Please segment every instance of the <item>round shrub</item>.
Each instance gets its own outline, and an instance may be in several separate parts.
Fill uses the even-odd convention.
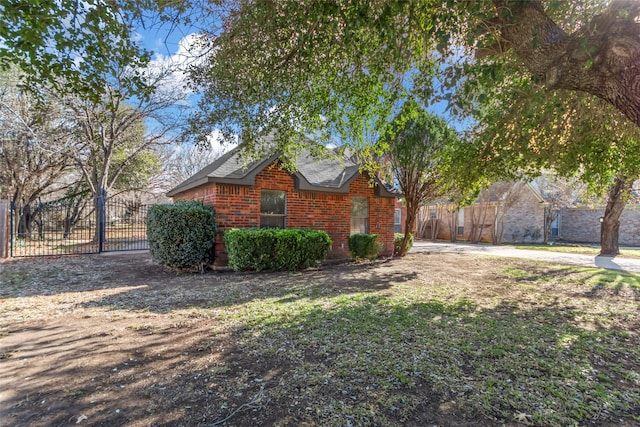
[[[377,258],[382,248],[378,241],[378,234],[354,234],[348,238],[348,246],[352,256],[356,259],[368,259],[372,260]]]
[[[404,238],[404,234],[402,233],[394,233],[394,254],[398,254],[400,251],[401,246]],[[413,234],[410,234],[409,237],[407,244],[407,250],[411,249],[413,245],[414,239],[414,238]]]
[[[190,201],[179,201],[173,204],[157,205],[149,207],[147,219],[147,236],[150,252],[154,261],[167,266],[178,268],[196,267],[213,262],[215,238],[217,229],[214,211],[200,202]]]

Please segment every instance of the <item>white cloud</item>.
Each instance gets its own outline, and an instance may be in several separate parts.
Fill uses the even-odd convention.
[[[149,63],[146,71],[150,78],[154,80],[160,91],[169,91],[182,90],[185,99],[195,93],[187,88],[187,80],[189,67],[200,63],[204,57],[205,47],[203,46],[201,36],[195,33],[187,35],[180,40],[177,51],[173,54],[167,55],[160,53],[156,53]]]
[[[227,152],[236,147],[238,143],[238,138],[236,134],[233,142],[224,141],[223,134],[218,130],[214,130],[207,138],[208,142],[210,143],[211,151],[218,152],[222,154]]]

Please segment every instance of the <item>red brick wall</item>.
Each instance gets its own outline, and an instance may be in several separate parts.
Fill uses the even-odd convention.
[[[201,200],[206,204],[214,206],[219,229],[216,245],[216,264],[222,264],[226,262],[222,237],[225,230],[231,228],[241,228],[258,227],[260,223],[260,190],[279,190],[287,192],[286,209],[286,228],[316,229],[328,231],[333,243],[329,256],[333,258],[348,257],[348,238],[350,234],[351,197],[369,197],[369,233],[378,234],[379,240],[384,246],[382,255],[389,256],[393,253],[393,238],[395,198],[377,198],[367,179],[361,175],[352,181],[348,195],[330,193],[299,191],[295,190],[293,177],[283,169],[279,168],[277,162],[263,170],[256,176],[255,187],[244,187],[221,184],[210,184],[179,194],[173,200]]]

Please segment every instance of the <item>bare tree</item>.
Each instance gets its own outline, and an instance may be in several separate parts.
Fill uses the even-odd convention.
[[[470,208],[471,218],[471,228],[469,238],[471,243],[478,243],[481,241],[486,223],[487,218],[489,211],[492,207],[490,199],[490,195],[488,191],[484,190],[480,194],[476,202],[472,204]]]
[[[494,183],[490,188],[490,198],[495,201],[495,213],[493,220],[491,231],[492,244],[499,244],[502,239],[504,228],[504,219],[506,215],[518,202],[526,184],[521,181],[513,183],[504,182]]]
[[[6,194],[15,204],[19,216],[18,233],[27,237],[31,231],[31,225],[34,217],[33,206],[38,199],[45,198],[52,193],[62,190],[67,186],[63,177],[70,172],[71,154],[75,147],[69,123],[63,120],[63,112],[59,104],[53,102],[37,103],[31,94],[19,89],[20,75],[11,69],[0,74],[0,195]]]
[[[162,174],[163,181],[160,185],[167,191],[183,182],[202,169],[213,162],[225,153],[222,148],[215,149],[212,144],[208,148],[204,148],[200,145],[174,147],[172,151],[165,153],[165,157]]]
[[[577,179],[567,179],[547,173],[545,173],[535,181],[539,192],[545,201],[545,205],[543,235],[543,242],[547,243],[551,232],[552,226],[558,217],[561,209],[575,206],[579,199],[586,194],[586,185]]]

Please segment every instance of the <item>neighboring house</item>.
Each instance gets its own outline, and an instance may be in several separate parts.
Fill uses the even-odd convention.
[[[456,233],[456,239],[477,242],[482,241],[500,243],[541,242],[543,238],[545,215],[547,205],[541,195],[531,184],[523,182],[500,182],[490,186],[488,190],[482,192],[475,203],[456,211],[454,206],[443,204],[433,204],[422,207],[419,217],[419,237],[426,238],[432,238],[434,228],[438,239],[451,240],[452,233]],[[552,235],[554,230],[552,225]]]
[[[503,243],[540,243],[544,241],[545,221],[549,229],[548,241],[559,241],[579,243],[600,243],[601,218],[604,214],[604,207],[566,207],[552,211],[550,202],[545,200],[534,184],[522,182],[499,182],[484,191],[473,204],[457,211],[454,206],[443,203],[422,206],[418,218],[418,228],[417,237],[431,239],[433,235],[432,230],[436,231],[437,239],[450,240],[453,232],[457,240]],[[627,205],[620,218],[619,241],[620,245],[640,246],[640,204],[636,201]]]
[[[214,208],[219,229],[216,241],[216,264],[224,265],[227,260],[222,237],[225,230],[235,228],[270,227],[326,230],[334,243],[329,255],[333,258],[348,257],[348,237],[357,233],[377,234],[379,242],[383,245],[382,255],[392,256],[396,192],[391,191],[378,178],[370,179],[360,173],[358,165],[349,159],[314,159],[307,153],[301,154],[297,159],[295,172],[289,172],[282,167],[276,155],[245,164],[239,147],[224,155],[166,194],[174,200],[200,200]]]
[[[587,208],[589,207],[576,207],[574,208],[564,208],[560,210],[558,225],[559,235],[564,241],[580,243],[600,243],[601,218],[604,214],[605,207]],[[619,239],[619,245],[640,246],[640,206],[637,202],[626,206],[620,218]]]
[[[404,233],[407,211],[406,207],[404,203],[404,199],[398,198],[395,203],[394,218],[394,233]]]

